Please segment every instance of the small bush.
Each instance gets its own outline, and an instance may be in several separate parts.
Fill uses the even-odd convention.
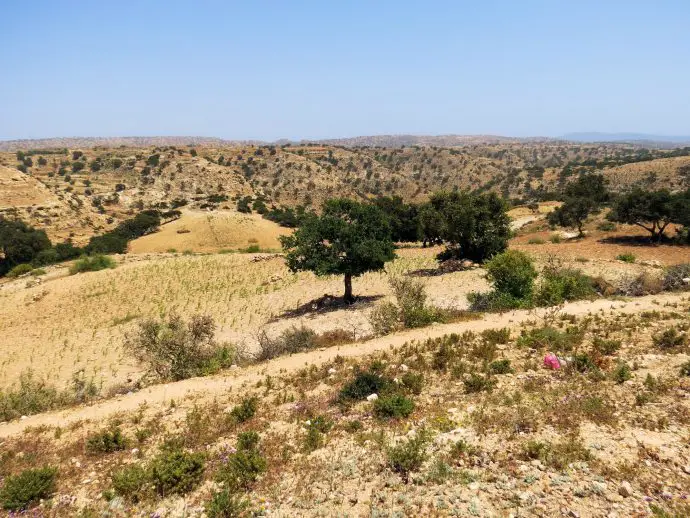
[[[222,490],[214,492],[205,507],[206,515],[210,518],[237,518],[243,515],[249,508],[249,502],[245,497],[235,494],[226,488]]]
[[[371,312],[369,316],[369,321],[372,327],[374,334],[378,336],[384,336],[393,332],[402,327],[402,325],[399,319],[399,309],[393,302],[383,302],[375,307]]]
[[[514,372],[511,366],[511,361],[508,359],[504,359],[500,360],[497,360],[490,363],[488,369],[491,374],[506,374]]]
[[[553,234],[549,237],[549,241],[554,244],[558,244],[562,242],[562,238],[560,234]]]
[[[669,328],[661,333],[652,337],[654,345],[658,348],[666,350],[679,348],[687,343],[688,339],[687,335],[685,333],[681,332],[674,328]]]
[[[404,483],[408,483],[410,473],[419,469],[427,458],[426,447],[429,441],[428,434],[423,430],[418,430],[416,434],[412,437],[400,442],[396,445],[386,449],[387,464],[390,469],[400,475]]]
[[[188,453],[177,447],[165,448],[153,460],[150,466],[150,478],[158,494],[163,497],[174,494],[185,494],[196,488],[201,482],[205,467],[204,455],[197,453]]]
[[[6,276],[10,278],[15,278],[25,274],[29,273],[33,270],[33,266],[30,264],[24,263],[18,265],[14,267],[8,272]]]
[[[545,240],[539,237],[533,237],[528,240],[528,244],[542,245],[545,244]]]
[[[614,223],[609,221],[604,221],[606,222],[602,222],[597,225],[597,230],[605,232],[609,232],[616,231],[618,226]]]
[[[250,419],[255,415],[258,405],[258,398],[256,397],[244,398],[241,403],[233,408],[230,413],[231,417],[233,421],[239,424],[244,422]]]
[[[617,366],[612,373],[612,378],[616,383],[621,384],[628,380],[632,379],[632,371],[629,365],[624,362],[620,362]]]
[[[690,289],[690,283],[684,281],[690,277],[690,263],[685,263],[672,266],[669,267],[665,270],[663,278],[663,289],[667,291],[677,291]]]
[[[114,492],[131,502],[136,503],[142,500],[146,491],[145,487],[148,479],[146,470],[140,464],[132,464],[112,473],[112,485]]]
[[[681,365],[680,370],[680,376],[686,376],[686,377],[690,376],[690,361],[687,361]]]
[[[165,321],[146,320],[140,323],[136,332],[126,338],[125,346],[140,361],[147,365],[149,374],[163,380],[179,380],[215,372],[221,368],[228,367],[232,364],[235,354],[231,348],[219,346],[214,340],[215,324],[210,316],[195,315],[186,323],[177,315],[172,315]]]
[[[238,437],[237,450],[236,452],[228,456],[226,461],[220,467],[216,477],[217,481],[226,485],[229,490],[235,492],[241,490],[248,490],[257,479],[261,473],[265,472],[267,468],[267,464],[265,459],[258,450],[258,444],[259,438],[257,432],[244,432]]]
[[[406,372],[401,378],[400,383],[401,387],[412,394],[417,395],[421,394],[424,382],[424,378],[422,374],[418,374],[410,372]]]
[[[25,509],[43,499],[50,497],[55,490],[55,480],[58,472],[56,467],[44,467],[43,468],[31,469],[26,470],[17,475],[5,477],[3,486],[0,490],[0,502],[5,510],[16,511]]]
[[[86,450],[90,453],[111,453],[117,451],[121,451],[126,449],[128,445],[128,441],[119,428],[116,427],[111,430],[105,430],[99,433],[93,435],[88,438],[86,444]]]
[[[482,331],[481,335],[484,340],[489,343],[494,344],[507,344],[510,339],[510,328],[502,328],[500,329],[489,329]]]
[[[639,273],[639,275],[625,279],[621,282],[619,290],[622,294],[630,296],[641,296],[660,293],[664,288],[663,279],[657,275],[646,272]]]
[[[584,373],[596,370],[597,368],[595,364],[589,355],[585,353],[580,353],[574,355],[568,367],[573,370],[580,373]]]
[[[625,254],[620,254],[615,258],[618,260],[627,263],[635,263],[636,261],[636,257],[634,254],[628,253],[623,253]]]
[[[115,268],[115,261],[109,257],[102,255],[85,257],[77,261],[70,267],[69,272],[71,276],[78,273],[98,271],[101,270]]]
[[[495,385],[495,381],[490,379],[488,376],[482,376],[472,373],[469,378],[464,379],[463,382],[465,389],[466,393],[476,393],[484,391],[491,391]]]
[[[494,312],[509,311],[514,309],[518,309],[527,305],[524,301],[516,298],[508,294],[495,291],[481,293],[477,292],[468,293],[467,298],[470,304],[470,310],[477,312]]]
[[[592,279],[579,270],[555,266],[553,267],[548,267],[544,270],[542,280],[534,297],[534,303],[538,306],[550,306],[559,305],[567,301],[571,301],[590,298],[596,294]]]
[[[378,418],[395,419],[406,418],[410,416],[414,410],[415,406],[413,401],[400,394],[393,394],[380,397],[374,401],[374,413]]]
[[[495,290],[500,293],[507,294],[516,299],[521,300],[529,299],[532,293],[534,281],[537,276],[537,272],[534,267],[531,259],[524,253],[514,250],[509,250],[496,256],[486,263],[487,277],[493,285]]]
[[[333,422],[325,416],[317,416],[311,419],[310,419],[307,428],[307,434],[304,441],[304,450],[308,453],[312,452],[320,448],[324,445],[324,435],[329,432],[333,425]]]
[[[300,352],[307,351],[318,347],[317,336],[314,331],[304,326],[298,327],[294,326],[285,330],[277,338],[271,338],[264,330],[258,334],[259,351],[254,359],[258,361],[263,361],[287,354],[294,354]]]
[[[599,337],[595,337],[592,343],[594,350],[603,355],[608,356],[615,354],[620,348],[623,343],[619,340],[603,339]]]
[[[338,401],[342,403],[347,403],[364,400],[370,395],[375,393],[379,395],[391,387],[392,383],[391,379],[373,372],[365,372],[356,373],[354,379],[347,383],[341,390],[338,397]]]

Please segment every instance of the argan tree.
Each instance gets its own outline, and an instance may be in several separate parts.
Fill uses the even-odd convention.
[[[587,174],[580,177],[566,186],[563,198],[563,204],[548,215],[548,222],[552,225],[556,225],[564,227],[577,228],[579,236],[584,236],[583,227],[590,215],[599,212],[603,203],[608,202],[609,196],[605,178],[599,174]]]
[[[611,221],[639,226],[650,232],[652,240],[659,241],[663,240],[665,228],[673,221],[674,215],[678,210],[677,201],[668,190],[650,191],[637,188],[619,197],[614,204],[607,218]]]
[[[446,250],[439,254],[439,260],[455,258],[482,262],[505,250],[511,234],[506,202],[495,193],[481,193],[460,191],[434,193],[430,199],[429,205],[441,217],[440,237],[448,244]]]
[[[388,218],[378,207],[346,199],[331,199],[324,203],[321,215],[307,213],[296,231],[291,235],[281,237],[281,242],[286,255],[287,266],[293,271],[311,271],[318,275],[344,275],[344,300],[351,303],[354,299],[352,289],[352,278],[369,271],[377,271],[383,269],[386,262],[394,259],[395,255]]]

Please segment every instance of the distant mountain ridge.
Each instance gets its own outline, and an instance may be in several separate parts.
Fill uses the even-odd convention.
[[[563,135],[560,139],[575,142],[631,142],[635,143],[644,142],[666,143],[681,144],[690,144],[690,136],[668,136],[638,133],[614,133],[592,132],[578,132]]]
[[[298,145],[316,144],[329,146],[354,147],[374,147],[397,148],[408,146],[460,147],[476,145],[519,144],[529,144],[570,141],[579,143],[616,142],[643,145],[653,143],[660,147],[674,147],[678,145],[690,145],[690,136],[664,136],[636,133],[613,133],[581,132],[566,134],[559,138],[545,137],[509,137],[497,135],[414,135],[410,134],[361,136],[326,139],[306,139],[300,140],[280,139],[275,141],[249,140],[232,140],[213,137],[187,136],[142,136],[120,137],[65,137],[0,141],[0,151],[10,151],[53,148],[88,149],[99,147],[115,148],[120,147],[182,146],[213,147],[258,145]]]

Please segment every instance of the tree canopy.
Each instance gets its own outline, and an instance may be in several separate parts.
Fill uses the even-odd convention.
[[[607,180],[600,174],[584,174],[566,186],[563,197],[563,204],[548,215],[548,222],[553,225],[577,228],[579,235],[584,235],[583,226],[590,215],[599,212],[603,203],[607,202],[610,196],[607,187]]]
[[[607,217],[611,221],[639,226],[651,233],[652,239],[660,241],[664,236],[665,229],[674,220],[674,214],[680,211],[678,198],[674,197],[668,190],[650,191],[637,188],[619,197],[616,201]]]
[[[389,222],[385,214],[376,206],[347,199],[331,199],[324,203],[321,215],[309,213],[305,215],[296,231],[291,235],[281,237],[281,242],[286,254],[287,265],[293,271],[311,271],[318,275],[344,275],[345,290],[344,299],[349,302],[353,301],[352,286],[352,277],[357,277],[368,271],[382,270],[386,262],[394,259],[395,255]]]
[[[447,249],[439,255],[439,259],[458,258],[468,259],[478,262],[482,262],[505,250],[511,235],[510,226],[510,219],[507,213],[507,204],[500,196],[493,192],[483,193],[460,191],[440,192],[430,196],[429,208],[422,210],[423,228],[428,224],[439,231],[439,237],[449,244]]]
[[[4,275],[15,266],[24,263],[30,263],[41,251],[51,248],[51,243],[45,231],[35,229],[21,221],[11,221],[0,217],[0,275]]]

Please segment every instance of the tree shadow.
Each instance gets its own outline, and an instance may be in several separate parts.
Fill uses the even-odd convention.
[[[343,298],[325,294],[323,296],[303,304],[293,309],[287,310],[269,320],[272,323],[285,318],[293,318],[320,314],[324,314],[340,310],[357,310],[366,308],[382,298],[384,295],[364,296],[356,296],[355,301],[351,303],[345,302]]]
[[[624,235],[622,236],[611,236],[599,239],[598,242],[604,244],[611,244],[642,247],[654,247],[660,245],[679,245],[681,244],[668,237],[664,237],[661,241],[653,240],[649,236],[633,235]]]
[[[438,268],[427,268],[425,269],[420,269],[408,272],[407,272],[406,276],[417,277],[432,277],[441,276],[449,272],[442,270]]]

